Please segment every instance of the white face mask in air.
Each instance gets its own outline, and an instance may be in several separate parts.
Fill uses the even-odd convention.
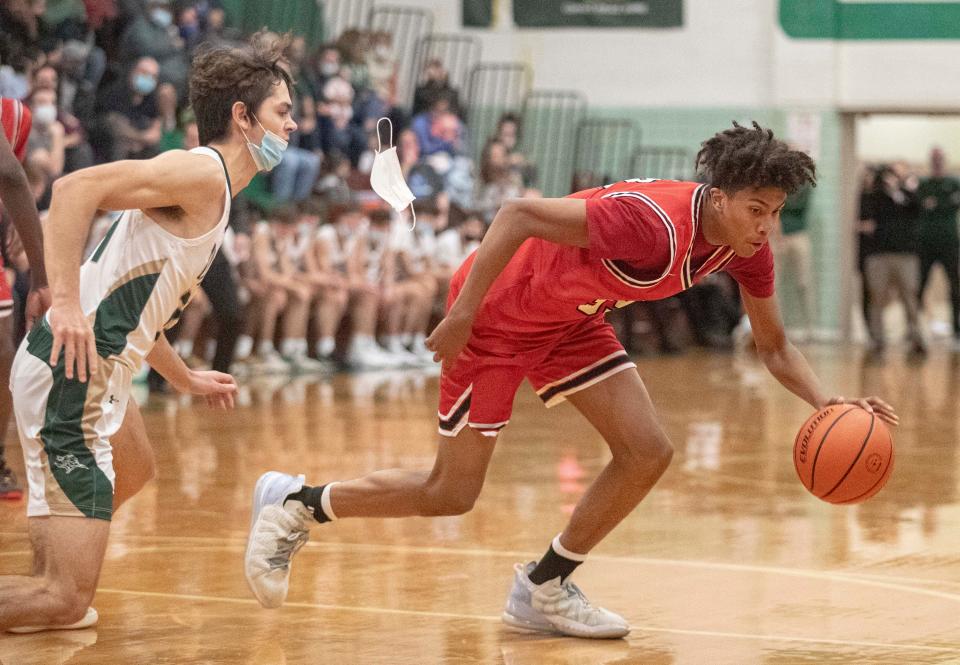
[[[395,146],[383,151],[379,136],[379,124],[385,119],[390,126],[390,141],[392,145],[392,122],[387,118],[382,118],[377,122],[378,144],[378,151],[373,162],[370,175],[371,188],[396,211],[401,212],[410,205],[413,218],[413,228],[416,222],[415,211],[411,204],[416,198],[405,182]]]

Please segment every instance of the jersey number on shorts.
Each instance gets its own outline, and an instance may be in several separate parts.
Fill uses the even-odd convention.
[[[597,299],[593,302],[580,305],[577,309],[585,315],[592,316],[600,312],[605,313],[610,310],[622,308],[636,301],[630,300],[621,300],[613,301],[606,299]],[[611,306],[609,303],[613,303]]]

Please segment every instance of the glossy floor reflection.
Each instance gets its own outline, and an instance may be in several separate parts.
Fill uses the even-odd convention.
[[[591,598],[624,614],[635,628],[627,640],[594,642],[513,632],[498,621],[514,562],[538,557],[562,526],[580,495],[609,457],[603,442],[569,405],[546,411],[526,386],[494,457],[485,490],[474,512],[460,518],[354,521],[319,528],[295,562],[290,600],[281,611],[262,611],[247,591],[241,571],[251,488],[258,475],[271,467],[302,473],[315,480],[346,478],[388,466],[429,467],[434,453],[436,377],[412,372],[340,376],[325,381],[259,382],[244,387],[243,406],[226,416],[175,398],[149,400],[143,409],[159,461],[159,478],[116,516],[96,604],[102,619],[96,631],[0,637],[0,660],[4,665],[193,663],[271,665],[309,663],[705,664],[960,663],[960,507],[957,494],[960,357],[940,349],[918,366],[892,356],[885,366],[862,364],[859,350],[813,347],[807,353],[826,384],[843,394],[880,394],[898,407],[904,424],[894,433],[898,457],[891,483],[863,506],[834,507],[808,496],[795,476],[790,455],[793,437],[810,410],[777,385],[752,357],[697,354],[640,361],[640,368],[676,448],[673,466],[647,499],[591,556],[575,577]],[[0,574],[24,573],[30,565],[23,504],[0,504]]]

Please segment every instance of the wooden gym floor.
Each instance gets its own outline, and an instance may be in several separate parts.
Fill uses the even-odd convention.
[[[414,371],[339,375],[332,379],[260,380],[244,387],[244,404],[227,417],[177,398],[150,398],[143,409],[158,459],[159,477],[116,515],[96,603],[102,620],[95,630],[0,637],[0,660],[4,665],[201,663],[208,664],[390,663],[625,664],[960,663],[960,507],[957,493],[960,356],[935,347],[928,362],[911,366],[894,352],[884,367],[863,364],[859,350],[820,346],[806,350],[825,383],[844,395],[879,393],[898,408],[903,424],[894,434],[898,457],[892,480],[880,494],[862,506],[834,507],[805,494],[790,461],[793,434],[811,410],[775,383],[753,357],[698,354],[639,360],[640,369],[676,447],[673,465],[645,502],[593,554],[574,577],[591,599],[624,614],[635,628],[627,640],[592,641],[514,632],[498,621],[515,562],[537,558],[561,528],[578,498],[609,456],[603,443],[569,404],[547,412],[526,385],[517,398],[513,421],[502,437],[476,510],[461,518],[349,521],[314,529],[312,540],[295,559],[289,603],[279,611],[262,610],[245,587],[242,564],[251,490],[258,475],[269,468],[305,473],[311,481],[346,478],[389,466],[429,468],[434,453],[436,377]],[[0,504],[0,574],[24,574],[30,565],[23,503]],[[17,447],[8,456],[20,471]]]

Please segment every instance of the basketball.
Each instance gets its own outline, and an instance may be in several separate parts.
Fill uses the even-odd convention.
[[[820,499],[835,504],[849,504],[862,502],[873,496],[887,483],[893,467],[894,455],[892,438],[886,425],[876,414],[851,404],[840,404],[826,407],[813,414],[803,425],[797,435],[794,446],[794,465],[801,481],[807,490]]]

